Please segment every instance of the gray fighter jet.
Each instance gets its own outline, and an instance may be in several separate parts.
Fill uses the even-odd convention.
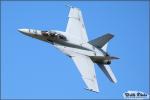
[[[99,92],[99,89],[97,81],[95,72],[94,63],[96,63],[99,67],[113,83],[116,83],[117,81],[114,74],[111,69],[110,65],[112,60],[115,59],[119,59],[116,57],[110,56],[107,52],[107,45],[109,40],[113,38],[113,35],[108,33],[104,35],[93,40],[89,41],[87,35],[83,20],[81,11],[79,8],[71,7],[70,10],[68,18],[68,22],[67,27],[65,32],[54,30],[47,31],[32,29],[28,29],[24,28],[22,29],[18,29],[18,31],[28,36],[47,42],[51,44],[57,48],[72,59],[74,62],[81,75],[82,78],[86,85],[88,90],[95,92]]]

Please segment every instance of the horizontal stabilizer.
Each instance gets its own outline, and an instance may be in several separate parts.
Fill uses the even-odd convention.
[[[110,58],[111,60],[120,59],[120,58],[112,56]]]
[[[113,72],[112,71],[111,67],[108,65],[98,64],[98,65],[108,78],[108,79],[114,83],[118,82],[117,81],[117,80]]]
[[[102,48],[109,40],[113,38],[113,35],[108,33],[109,34],[106,34],[93,40],[89,41],[89,43],[98,48]]]

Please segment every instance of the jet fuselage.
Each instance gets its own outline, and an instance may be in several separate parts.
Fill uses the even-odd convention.
[[[102,49],[98,49],[92,45],[88,43],[79,44],[75,43],[74,43],[70,40],[69,39],[65,34],[65,32],[52,30],[50,31],[46,31],[31,29],[19,29],[17,30],[24,34],[33,38],[35,38],[52,44],[57,48],[61,50],[61,51],[65,51],[62,49],[66,49],[71,52],[63,52],[64,53],[69,56],[70,56],[70,53],[72,54],[74,52],[80,52],[81,54],[89,56],[95,63],[102,63],[109,64],[111,63],[111,59],[109,56],[108,58],[105,52],[104,53]]]

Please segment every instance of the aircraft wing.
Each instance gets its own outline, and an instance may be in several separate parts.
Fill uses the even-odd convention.
[[[83,17],[82,19],[82,14],[79,8],[77,8],[71,7],[70,9],[69,16],[67,17],[69,17],[67,26],[66,31],[67,37],[71,38],[69,39],[75,42],[80,44],[88,42],[88,39],[86,31],[84,24]]]
[[[96,77],[94,66],[94,64],[91,59],[87,56],[79,54],[75,54],[77,55],[72,56],[72,58],[77,67],[77,68],[79,71],[81,75],[83,80],[84,80],[85,83],[88,88],[87,89],[91,91],[98,92],[99,92],[99,90]]]

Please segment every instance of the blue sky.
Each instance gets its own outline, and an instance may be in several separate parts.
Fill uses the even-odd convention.
[[[22,28],[29,28],[45,30],[57,29],[58,30],[65,31],[66,26],[67,24],[69,8],[64,5],[66,1],[50,1],[52,2],[44,1],[21,1],[23,2],[15,1],[11,2],[3,1],[1,6],[2,10],[1,15],[1,82],[2,98],[9,99],[54,99],[63,99],[72,98],[76,99],[80,98],[85,99],[123,98],[122,95],[125,92],[129,90],[137,90],[149,93],[149,24],[149,13],[148,11],[149,7],[148,2],[140,1],[121,1],[123,2],[115,1],[95,1],[91,2],[87,1],[83,2],[79,1],[74,2],[70,1],[70,4],[81,9],[84,19],[85,24],[89,38],[89,40],[93,39],[106,33],[111,33],[116,36],[110,41],[108,51],[111,55],[120,57],[121,59],[114,61],[111,66],[119,82],[116,84],[111,83],[99,68],[95,64],[96,75],[97,73],[97,78],[100,89],[100,93],[95,93],[84,90],[85,86],[75,65],[71,59],[66,56],[49,44],[23,35],[16,30]]]

